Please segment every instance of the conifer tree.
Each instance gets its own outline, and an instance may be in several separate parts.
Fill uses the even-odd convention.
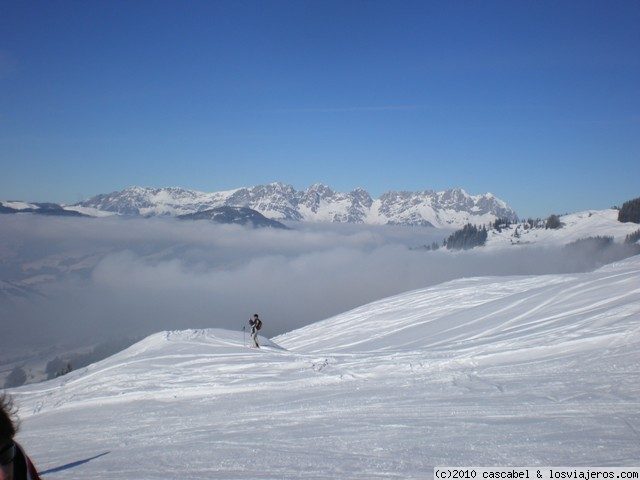
[[[623,222],[627,222],[640,223],[640,197],[635,199],[625,202],[620,209],[618,213],[618,221]]]

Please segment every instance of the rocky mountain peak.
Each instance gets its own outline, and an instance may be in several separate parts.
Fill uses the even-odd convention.
[[[182,215],[224,206],[246,207],[255,210],[271,219],[299,221],[415,225],[457,228],[467,223],[487,223],[499,217],[517,219],[515,212],[503,201],[491,194],[472,196],[460,187],[438,192],[427,190],[418,192],[402,191],[389,191],[374,200],[365,189],[357,188],[347,193],[337,192],[322,183],[313,184],[305,190],[298,191],[291,185],[279,182],[273,182],[268,184],[242,188],[230,191],[206,193],[176,187],[162,188],[130,187],[124,190],[96,196],[78,205],[128,215]]]

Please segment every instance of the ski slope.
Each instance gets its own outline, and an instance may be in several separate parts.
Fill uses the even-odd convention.
[[[462,279],[384,299],[275,338],[260,350],[243,347],[243,333],[216,329],[157,333],[112,357],[52,381],[24,386],[11,391],[20,407],[24,426],[19,437],[41,470],[55,469],[44,478],[91,479],[272,479],[295,478],[315,479],[430,478],[434,465],[500,466],[545,465],[570,466],[637,466],[640,448],[640,255],[587,274]]]

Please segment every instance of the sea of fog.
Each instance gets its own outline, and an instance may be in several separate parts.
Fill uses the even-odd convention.
[[[0,215],[0,316],[3,332],[0,349],[26,350],[54,344],[89,345],[114,337],[146,335],[160,330],[213,327],[240,330],[252,314],[259,313],[264,321],[263,335],[271,337],[332,316],[380,298],[458,278],[476,276],[560,273],[588,271],[620,255],[597,255],[590,251],[571,251],[558,247],[518,247],[487,251],[480,248],[464,252],[428,251],[416,247],[442,241],[451,231],[419,227],[379,226],[328,224],[289,224],[291,230],[257,229],[199,221],[181,221],[171,218],[63,218],[28,215]]]

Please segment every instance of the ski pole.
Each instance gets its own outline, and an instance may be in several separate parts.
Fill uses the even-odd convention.
[[[243,347],[246,347],[246,326],[243,325],[242,329],[243,331]]]

